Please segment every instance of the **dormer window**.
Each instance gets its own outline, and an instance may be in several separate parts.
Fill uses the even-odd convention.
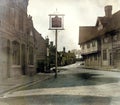
[[[98,28],[96,29],[101,30],[103,29],[103,26],[99,20]]]
[[[118,35],[114,35],[116,36],[113,36],[113,40],[116,41],[118,40]]]

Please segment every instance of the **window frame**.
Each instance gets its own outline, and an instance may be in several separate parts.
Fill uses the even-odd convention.
[[[103,60],[107,60],[107,49],[104,49],[103,52]]]

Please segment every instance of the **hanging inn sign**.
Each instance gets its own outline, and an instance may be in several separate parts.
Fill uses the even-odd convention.
[[[50,14],[49,17],[49,30],[64,30],[64,23],[63,25],[64,21],[64,14]]]
[[[55,53],[56,51],[55,56],[56,54],[55,61],[55,78],[57,78],[57,40],[58,32],[56,31],[60,30],[64,30],[64,23],[63,25],[64,15],[62,14],[50,14],[49,17],[49,30],[55,30],[55,45],[56,49]]]

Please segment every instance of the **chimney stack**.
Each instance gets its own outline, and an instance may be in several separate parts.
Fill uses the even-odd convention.
[[[65,54],[66,51],[65,47],[63,47],[63,51]]]
[[[45,38],[46,42],[47,47],[49,44],[49,40],[48,36]]]
[[[112,15],[112,5],[108,5],[106,6],[105,7],[105,16],[107,17],[111,17]]]
[[[50,44],[51,47],[53,47],[53,41],[51,41]]]

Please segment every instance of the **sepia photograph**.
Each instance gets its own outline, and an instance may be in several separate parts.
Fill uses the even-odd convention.
[[[120,0],[0,0],[0,105],[120,105]]]

